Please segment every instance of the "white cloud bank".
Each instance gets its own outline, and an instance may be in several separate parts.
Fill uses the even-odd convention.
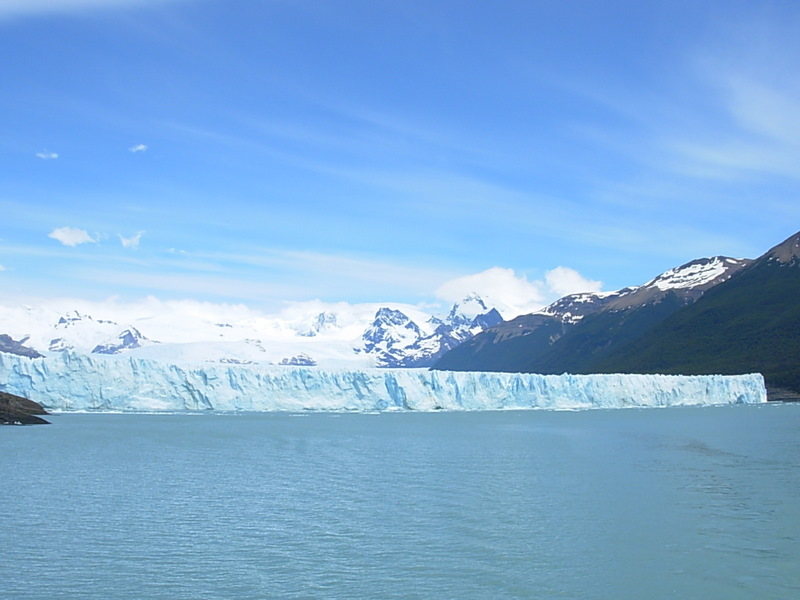
[[[576,271],[567,267],[560,266],[546,272],[544,281],[530,281],[523,275],[517,275],[513,269],[497,267],[493,267],[480,273],[465,276],[448,281],[439,287],[435,292],[436,297],[447,302],[456,302],[473,293],[477,294],[489,304],[495,306],[506,320],[536,311],[565,295],[583,292],[600,292],[603,282],[586,279]]]
[[[585,292],[600,292],[602,288],[602,282],[587,279],[571,268],[559,266],[545,273],[545,282],[548,290],[556,294],[556,299],[567,295]]]
[[[53,160],[58,158],[59,156],[57,153],[44,151],[46,152],[40,152],[36,154],[36,158],[37,157],[43,160]]]
[[[130,147],[129,150],[130,152],[135,153],[144,152],[148,150],[148,146],[144,144],[137,144],[137,145]]]
[[[85,243],[96,243],[97,240],[91,237],[87,231],[81,229],[69,227],[61,227],[55,229],[48,234],[49,237],[58,241],[64,245],[72,247]]]

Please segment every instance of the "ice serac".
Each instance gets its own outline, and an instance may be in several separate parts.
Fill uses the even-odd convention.
[[[188,410],[243,410],[247,411],[314,410],[476,410],[536,408],[575,409],[727,404],[766,402],[764,380],[759,374],[732,376],[592,375],[552,375],[433,371],[422,369],[329,370],[309,367],[242,365],[178,365],[123,356],[84,355],[68,351],[37,359],[0,353],[0,391],[27,397],[52,410],[177,411]]]

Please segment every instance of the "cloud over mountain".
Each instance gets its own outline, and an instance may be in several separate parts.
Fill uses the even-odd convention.
[[[511,268],[492,267],[482,272],[453,279],[442,284],[435,292],[437,298],[450,302],[455,302],[473,293],[487,299],[500,310],[504,318],[509,319],[519,315],[537,311],[554,300],[566,294],[582,292],[599,292],[603,283],[587,279],[571,268],[560,266],[545,273],[544,281],[537,280],[529,281],[525,275],[519,275]]]

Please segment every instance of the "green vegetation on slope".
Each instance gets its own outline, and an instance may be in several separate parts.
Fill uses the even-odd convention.
[[[657,324],[685,305],[675,293],[668,293],[665,297],[655,302],[631,309],[618,311],[607,311],[589,315],[577,326],[570,330],[553,344],[545,353],[529,362],[524,371],[544,373],[592,373],[592,366],[599,358],[644,336]]]
[[[800,260],[795,258],[783,263],[765,256],[724,284],[711,289],[695,303],[669,317],[637,341],[611,352],[590,366],[594,372],[648,372],[694,374],[728,374],[761,372],[769,385],[800,391]]]

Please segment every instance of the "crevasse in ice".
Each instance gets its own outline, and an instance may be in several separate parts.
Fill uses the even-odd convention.
[[[258,411],[301,410],[480,410],[530,408],[572,409],[704,405],[766,402],[766,392],[761,374],[728,376],[608,375],[553,375],[431,371],[424,369],[329,370],[310,367],[204,364],[174,364],[128,357],[94,357],[67,351],[36,360],[0,352],[0,390],[30,398],[53,410],[109,410],[132,411],[232,410]]]

